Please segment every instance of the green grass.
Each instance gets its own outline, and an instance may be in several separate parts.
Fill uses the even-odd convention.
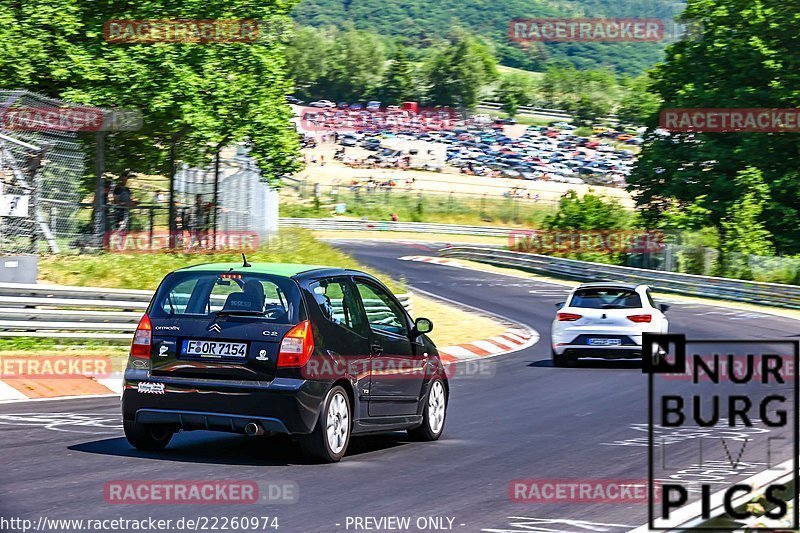
[[[0,340],[0,352],[7,351],[21,351],[38,352],[50,350],[93,349],[101,349],[126,353],[128,349],[128,343],[116,344],[110,343],[106,341],[88,338],[84,339],[56,339],[33,337],[5,337]]]
[[[538,203],[525,199],[516,199],[469,197],[432,194],[421,195],[390,191],[361,192],[357,197],[353,192],[340,190],[335,200],[326,194],[318,201],[286,202],[281,204],[281,216],[306,218],[325,217],[331,216],[331,203],[346,203],[345,215],[357,217],[365,217],[372,220],[390,220],[392,212],[397,214],[400,221],[443,223],[474,225],[515,225],[533,228],[541,227],[544,217],[555,212],[556,206],[550,203]]]
[[[181,253],[158,252],[137,254],[105,253],[94,255],[69,256],[59,255],[41,256],[39,263],[39,282],[69,285],[154,290],[166,274],[179,268],[203,263],[230,262],[242,261],[239,252],[215,253]],[[268,242],[262,242],[257,252],[247,254],[248,262],[301,263],[361,269],[374,274],[387,284],[393,292],[403,292],[405,288],[403,283],[391,279],[385,275],[360,265],[349,256],[324,242],[316,240],[310,232],[298,229],[282,230],[280,234]]]

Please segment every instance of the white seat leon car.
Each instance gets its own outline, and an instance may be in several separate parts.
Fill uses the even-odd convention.
[[[648,285],[605,283],[584,283],[571,291],[566,302],[557,304],[557,313],[552,325],[552,358],[554,366],[569,366],[581,358],[626,359],[642,359],[642,336],[643,332],[668,333],[668,321],[664,314],[669,306],[665,304],[655,305]]]

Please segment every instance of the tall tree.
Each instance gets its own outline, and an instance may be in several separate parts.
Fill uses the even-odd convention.
[[[796,3],[783,0],[689,0],[683,19],[697,21],[703,28],[699,38],[677,42],[668,48],[666,61],[652,71],[653,89],[663,101],[663,108],[795,108],[800,97],[800,42],[796,35],[800,14]],[[796,133],[674,133],[668,136],[652,133],[646,139],[643,155],[629,180],[631,188],[638,191],[636,198],[648,217],[657,218],[670,207],[673,199],[690,204],[701,198],[705,199],[701,206],[709,211],[709,223],[718,228],[748,191],[737,175],[748,167],[759,170],[766,186],[768,199],[757,218],[774,237],[777,251],[784,253],[800,253],[800,169],[796,163],[800,152],[800,140]],[[652,117],[649,124],[654,129],[658,124],[658,117]]]
[[[454,30],[447,43],[434,51],[425,66],[426,79],[428,87],[428,104],[448,106],[466,110],[474,110],[479,101],[481,88],[497,78],[496,61],[489,48],[480,40],[462,30]]]
[[[380,85],[380,89],[379,93],[383,101],[393,104],[398,104],[404,101],[416,99],[416,87],[414,67],[409,60],[405,50],[402,46],[398,46],[392,58],[389,66]]]
[[[256,5],[247,0],[190,0],[177,5],[165,0],[145,0],[134,4],[114,0],[88,3],[77,0],[27,0],[26,2],[0,2],[0,84],[7,88],[26,89],[80,104],[104,107],[137,109],[143,116],[143,127],[140,131],[109,135],[107,165],[112,173],[128,169],[145,173],[171,173],[171,158],[200,163],[208,161],[220,140],[238,141],[253,136],[253,154],[263,163],[266,177],[271,179],[295,168],[296,141],[288,128],[290,111],[283,98],[290,90],[280,41],[268,33],[287,21],[293,2],[270,0]],[[192,19],[235,19],[270,21],[267,30],[254,42],[201,44],[188,42],[115,44],[103,38],[104,23],[110,19],[157,20]],[[255,132],[252,124],[265,120],[265,113],[273,128]]]
[[[648,122],[659,111],[661,103],[661,98],[656,94],[651,91],[652,80],[646,74],[632,78],[623,78],[621,85],[623,94],[620,100],[617,112],[619,120],[623,123],[628,123],[638,125],[642,125]]]
[[[531,105],[535,99],[536,87],[532,77],[523,73],[516,72],[513,73],[501,75],[496,94],[496,96],[503,105],[503,110],[512,117],[516,115],[518,106],[523,105]]]

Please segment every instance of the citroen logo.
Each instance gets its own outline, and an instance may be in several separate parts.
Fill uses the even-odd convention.
[[[221,328],[219,324],[217,323],[213,323],[208,329],[209,332],[213,331],[219,333],[221,332]]]

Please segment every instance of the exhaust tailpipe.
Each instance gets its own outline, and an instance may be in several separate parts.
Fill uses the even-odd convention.
[[[265,434],[265,432],[261,425],[255,422],[249,422],[245,427],[245,434],[250,437],[260,436]]]

